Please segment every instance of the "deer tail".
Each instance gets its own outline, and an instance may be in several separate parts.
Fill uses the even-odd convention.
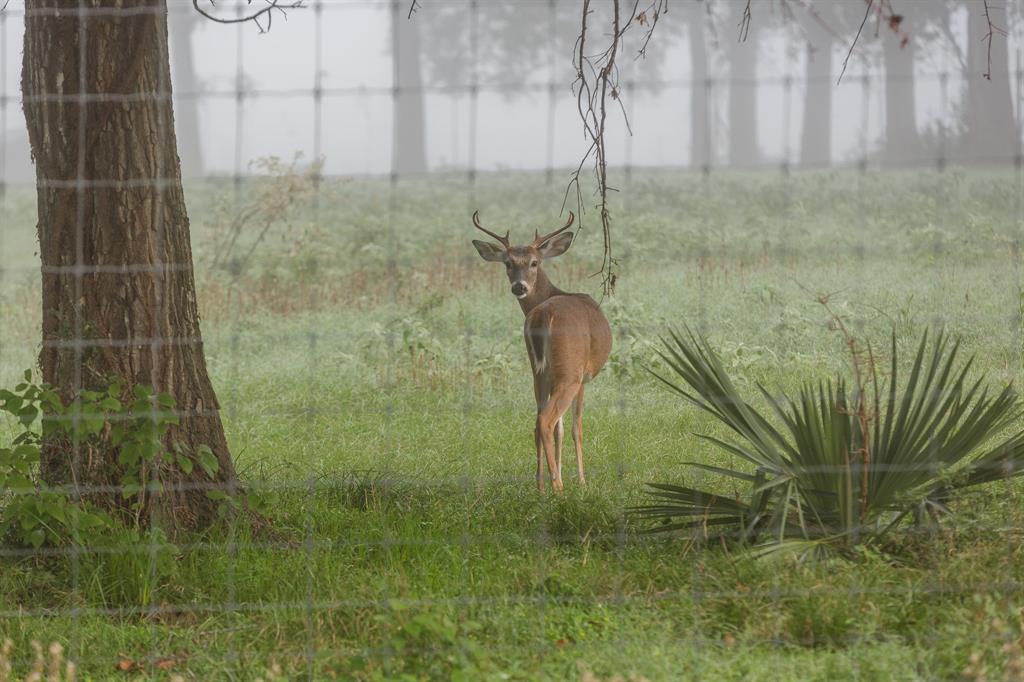
[[[548,367],[550,363],[550,348],[551,326],[554,317],[549,313],[531,316],[534,319],[528,319],[526,333],[528,349],[533,360],[534,374],[542,374]]]

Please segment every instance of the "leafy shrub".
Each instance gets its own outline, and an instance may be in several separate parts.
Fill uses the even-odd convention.
[[[324,236],[317,228],[315,221],[300,213],[310,205],[319,190],[320,174],[323,164],[322,159],[313,161],[305,168],[300,168],[302,153],[297,153],[289,163],[275,156],[260,158],[249,164],[254,173],[246,202],[239,207],[235,190],[225,192],[211,212],[213,217],[200,245],[201,251],[209,253],[211,270],[225,269],[236,276],[244,272],[260,257],[263,274],[269,274],[284,266],[286,274],[301,277],[315,272],[316,245],[323,246]]]
[[[50,386],[33,383],[31,371],[26,371],[22,382],[12,390],[0,389],[0,411],[15,417],[17,428],[9,447],[0,447],[0,543],[37,549],[46,546],[59,549],[73,548],[82,574],[79,589],[105,603],[149,605],[157,586],[172,573],[177,549],[160,528],[147,528],[141,515],[145,496],[161,491],[161,483],[144,472],[153,472],[156,460],[171,461],[187,474],[198,466],[212,479],[219,465],[213,452],[205,445],[189,453],[176,441],[169,450],[164,446],[168,427],[178,423],[173,396],[165,394],[154,395],[149,386],[135,385],[126,401],[122,385],[115,380],[103,391],[83,390],[66,405]],[[103,510],[71,485],[50,485],[38,472],[43,443],[56,443],[82,449],[99,448],[105,443],[116,448],[120,474],[118,496],[122,505]],[[219,490],[210,490],[210,499],[221,500],[220,510],[245,503],[258,509],[262,506],[261,496],[251,492],[238,500]]]
[[[67,431],[70,421],[46,420],[41,430],[34,430],[33,426],[43,413],[61,414],[64,408],[58,396],[47,388],[31,383],[31,371],[26,371],[23,382],[17,385],[14,391],[0,389],[0,410],[15,417],[22,430],[13,439],[10,447],[0,448],[0,489],[3,505],[0,515],[0,538],[8,538],[18,544],[37,548],[48,542],[53,545],[82,544],[111,526],[112,520],[107,514],[83,500],[73,500],[67,490],[48,486],[36,474],[43,437],[59,430]],[[87,432],[96,428],[92,410],[82,409],[80,425]],[[77,427],[71,427],[76,433],[80,433]]]
[[[1024,431],[1020,430],[1021,402],[1010,386],[991,391],[984,387],[984,378],[968,379],[972,360],[957,362],[959,345],[940,332],[931,343],[924,332],[906,381],[899,381],[896,337],[893,333],[888,385],[880,377],[872,350],[860,346],[843,332],[853,358],[853,388],[843,376],[816,385],[806,383],[797,397],[777,396],[758,386],[782,428],[777,427],[739,394],[716,353],[701,335],[673,333],[665,343],[664,361],[686,386],[657,375],[669,389],[724,424],[736,437],[728,441],[707,435],[701,437],[749,466],[743,469],[689,463],[693,467],[746,483],[750,490],[744,499],[667,483],[649,484],[656,502],[631,509],[639,518],[657,522],[653,531],[687,530],[735,539],[746,545],[760,545],[765,552],[787,547],[803,551],[831,549],[846,550],[860,543],[876,544],[908,518],[919,522],[948,512],[947,502],[966,488],[1017,475],[1024,469]],[[1010,427],[1013,433],[991,444],[995,437]]]

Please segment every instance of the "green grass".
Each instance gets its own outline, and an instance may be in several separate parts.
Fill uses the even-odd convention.
[[[125,678],[115,667],[121,654],[137,662],[175,656],[171,671],[199,679],[253,679],[277,663],[286,676],[447,678],[460,669],[471,679],[551,679],[638,674],[650,679],[947,679],[984,664],[992,680],[1020,661],[1024,517],[1021,485],[1000,484],[960,502],[955,522],[934,535],[908,538],[903,562],[867,554],[854,561],[799,565],[786,560],[751,562],[720,548],[642,537],[622,516],[650,479],[727,487],[681,465],[688,459],[719,463],[719,454],[693,436],[720,428],[661,389],[643,370],[666,323],[703,328],[741,384],[791,388],[844,367],[842,346],[814,295],[828,292],[860,335],[883,343],[893,325],[904,341],[937,322],[960,336],[995,382],[1021,380],[1021,221],[1017,178],[1011,172],[928,173],[692,176],[644,172],[622,182],[614,217],[622,268],[618,294],[605,305],[617,337],[609,368],[588,388],[585,422],[588,489],[579,490],[570,464],[565,498],[541,497],[533,490],[532,396],[518,310],[500,268],[476,257],[469,215],[479,206],[484,222],[525,241],[535,227],[555,226],[563,187],[531,174],[482,176],[471,194],[463,178],[440,176],[390,187],[385,181],[327,182],[318,210],[295,215],[291,229],[320,228],[289,255],[285,238],[268,240],[238,282],[205,267],[217,198],[233,198],[229,183],[188,187],[208,359],[237,464],[251,485],[280,490],[272,537],[228,525],[186,540],[172,574],[159,579],[150,611],[111,599],[110,582],[126,572],[112,561],[7,558],[0,569],[0,637],[13,637],[22,670],[30,655],[29,640],[61,641],[86,679]],[[29,188],[11,190],[0,207],[0,386],[14,382],[38,349],[38,271],[34,265],[34,195]],[[550,269],[557,284],[596,293],[597,280],[587,277],[601,255],[598,233],[589,214],[578,245]],[[135,677],[169,677],[152,664]]]

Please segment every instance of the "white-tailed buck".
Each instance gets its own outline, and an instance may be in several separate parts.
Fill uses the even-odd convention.
[[[477,211],[472,216],[475,227],[498,241],[500,245],[474,239],[473,244],[484,260],[504,263],[513,295],[517,298],[525,317],[524,332],[527,349],[532,368],[537,411],[535,434],[537,461],[536,481],[539,491],[544,489],[542,461],[545,456],[553,487],[557,492],[563,489],[561,474],[561,454],[563,438],[562,418],[571,403],[573,407],[573,437],[580,485],[585,485],[582,444],[582,416],[585,384],[601,370],[611,351],[612,337],[609,325],[596,302],[589,295],[562,291],[551,282],[542,269],[543,260],[564,254],[573,241],[574,233],[566,232],[575,219],[572,213],[564,226],[545,236],[537,235],[527,246],[511,246],[507,233],[502,237],[482,227]]]

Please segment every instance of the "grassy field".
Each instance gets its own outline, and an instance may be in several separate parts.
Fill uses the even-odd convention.
[[[329,181],[257,243],[245,233],[236,253],[253,253],[234,270],[210,267],[227,216],[274,189],[212,182],[188,188],[208,358],[233,452],[248,483],[281,493],[271,517],[278,532],[269,538],[229,524],[181,541],[171,564],[153,570],[145,546],[97,559],[9,557],[0,566],[0,636],[15,640],[15,669],[24,670],[33,654],[29,641],[61,642],[83,679],[238,679],[269,678],[414,679],[759,679],[778,680],[1023,679],[1024,501],[1020,484],[998,484],[963,500],[943,532],[906,539],[898,559],[866,552],[854,561],[756,561],[686,540],[645,538],[622,515],[648,481],[686,482],[732,490],[681,464],[688,459],[719,463],[721,455],[692,435],[720,429],[656,385],[644,367],[659,367],[653,351],[667,326],[688,324],[706,331],[742,387],[787,387],[845,369],[842,345],[815,296],[827,292],[861,337],[882,343],[893,328],[902,342],[939,323],[960,336],[993,382],[1021,381],[1021,190],[1013,172],[903,173],[697,176],[651,172],[620,179],[614,215],[621,268],[618,292],[603,304],[615,332],[615,349],[606,371],[588,388],[585,421],[588,488],[578,489],[570,466],[565,497],[539,496],[533,488],[532,393],[518,309],[499,266],[481,261],[472,247],[471,210],[523,242],[535,228],[554,228],[563,187],[536,175],[481,176],[471,188],[462,177],[437,176],[413,182]],[[35,360],[39,321],[33,190],[14,187],[0,204],[0,385],[9,385]],[[556,284],[595,293],[601,239],[589,214],[576,247],[548,268]]]

